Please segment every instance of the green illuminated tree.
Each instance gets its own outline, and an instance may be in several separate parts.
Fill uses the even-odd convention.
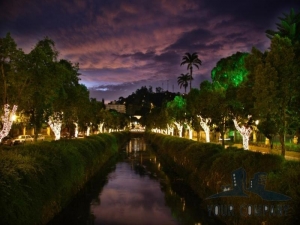
[[[211,72],[211,77],[213,82],[219,82],[221,86],[225,88],[226,89],[230,86],[234,86],[236,87],[242,83],[245,79],[248,73],[247,69],[245,67],[245,59],[248,54],[249,53],[245,53],[237,52],[237,53],[230,56],[226,58],[223,58],[217,62],[217,65],[213,69]]]
[[[182,132],[184,124],[186,121],[187,116],[186,101],[182,96],[176,96],[173,101],[168,102],[167,105],[167,111],[168,115],[172,118],[173,123],[175,124],[177,128],[179,133],[179,137],[182,137]]]
[[[190,80],[191,79],[192,79],[190,75],[188,74],[190,73],[185,73],[187,74],[182,74],[178,77],[177,82],[180,88],[183,87],[184,87],[185,92],[186,94],[186,88],[188,87],[188,83]]]
[[[190,91],[191,89],[191,82],[193,79],[193,66],[197,67],[199,70],[199,66],[202,65],[202,61],[198,58],[198,54],[196,53],[191,53],[193,54],[188,53],[184,53],[186,54],[182,57],[182,60],[181,65],[187,64],[187,69],[190,70]]]

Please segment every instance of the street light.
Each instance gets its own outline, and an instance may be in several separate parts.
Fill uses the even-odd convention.
[[[255,123],[256,126],[254,127],[253,132],[253,142],[256,143],[257,141],[257,131],[258,131],[257,127],[259,123],[259,120],[256,120]]]

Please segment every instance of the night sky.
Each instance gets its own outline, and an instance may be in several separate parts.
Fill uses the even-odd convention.
[[[237,52],[249,52],[253,46],[264,52],[269,46],[270,41],[265,34],[266,29],[276,29],[277,19],[292,8],[298,12],[300,8],[300,0],[154,0],[5,0],[0,0],[0,38],[5,37],[6,33],[10,32],[17,45],[27,53],[32,49],[37,42],[47,36],[55,42],[60,58],[67,59],[74,63],[78,62],[80,66],[81,82],[89,88],[91,97],[106,101],[116,100],[120,97],[126,97],[142,86],[152,86],[154,91],[156,87],[161,87],[165,90],[177,92],[184,92],[184,88],[180,90],[177,84],[177,78],[182,73],[188,73],[186,66],[180,66],[183,54],[197,52],[203,64],[200,69],[194,69],[193,78],[194,76],[193,86],[198,88],[201,81],[210,79],[211,70],[221,58],[227,57]]]

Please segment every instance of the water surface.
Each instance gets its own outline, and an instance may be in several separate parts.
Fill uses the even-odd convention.
[[[184,183],[180,179],[170,178],[165,174],[162,166],[154,152],[146,150],[146,146],[142,139],[132,139],[124,150],[116,162],[111,162],[94,178],[90,181],[82,192],[63,212],[51,221],[48,225],[58,225],[62,224],[83,225],[87,224],[100,225],[187,225],[217,224],[212,218],[208,218],[207,213],[200,206],[201,202]]]

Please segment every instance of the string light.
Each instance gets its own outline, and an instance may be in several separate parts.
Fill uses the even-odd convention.
[[[179,132],[179,137],[182,137],[182,133],[183,125],[182,124],[175,121],[173,123],[175,124]]]
[[[53,131],[55,136],[55,140],[59,140],[60,138],[61,129],[62,123],[62,115],[63,113],[56,112],[51,116],[49,116],[48,123],[52,131]]]
[[[78,136],[78,123],[77,122],[73,122],[75,126],[75,132],[74,135],[76,139]]]
[[[200,124],[203,129],[205,133],[206,138],[206,142],[210,142],[210,128],[209,123],[210,125],[211,120],[210,118],[206,118],[204,119],[200,116],[202,115],[198,115],[196,116],[200,118]]]
[[[104,122],[100,122],[98,126],[99,133],[103,133],[103,130]]]
[[[90,128],[91,124],[87,124],[87,127],[86,136],[89,136],[90,134]]]
[[[243,139],[243,146],[244,150],[249,150],[249,141],[250,135],[252,131],[251,127],[247,127],[243,125],[244,126],[240,127],[239,126],[237,122],[236,119],[233,119],[234,124],[239,133],[242,135]]]
[[[173,136],[174,134],[174,127],[168,123],[167,126],[167,134]]]
[[[0,132],[0,140],[1,142],[2,138],[8,135],[14,120],[16,111],[17,111],[17,105],[14,105],[11,111],[10,112],[10,108],[9,104],[5,104],[4,107],[4,115],[2,116],[1,117],[3,125],[3,127],[1,131]]]

